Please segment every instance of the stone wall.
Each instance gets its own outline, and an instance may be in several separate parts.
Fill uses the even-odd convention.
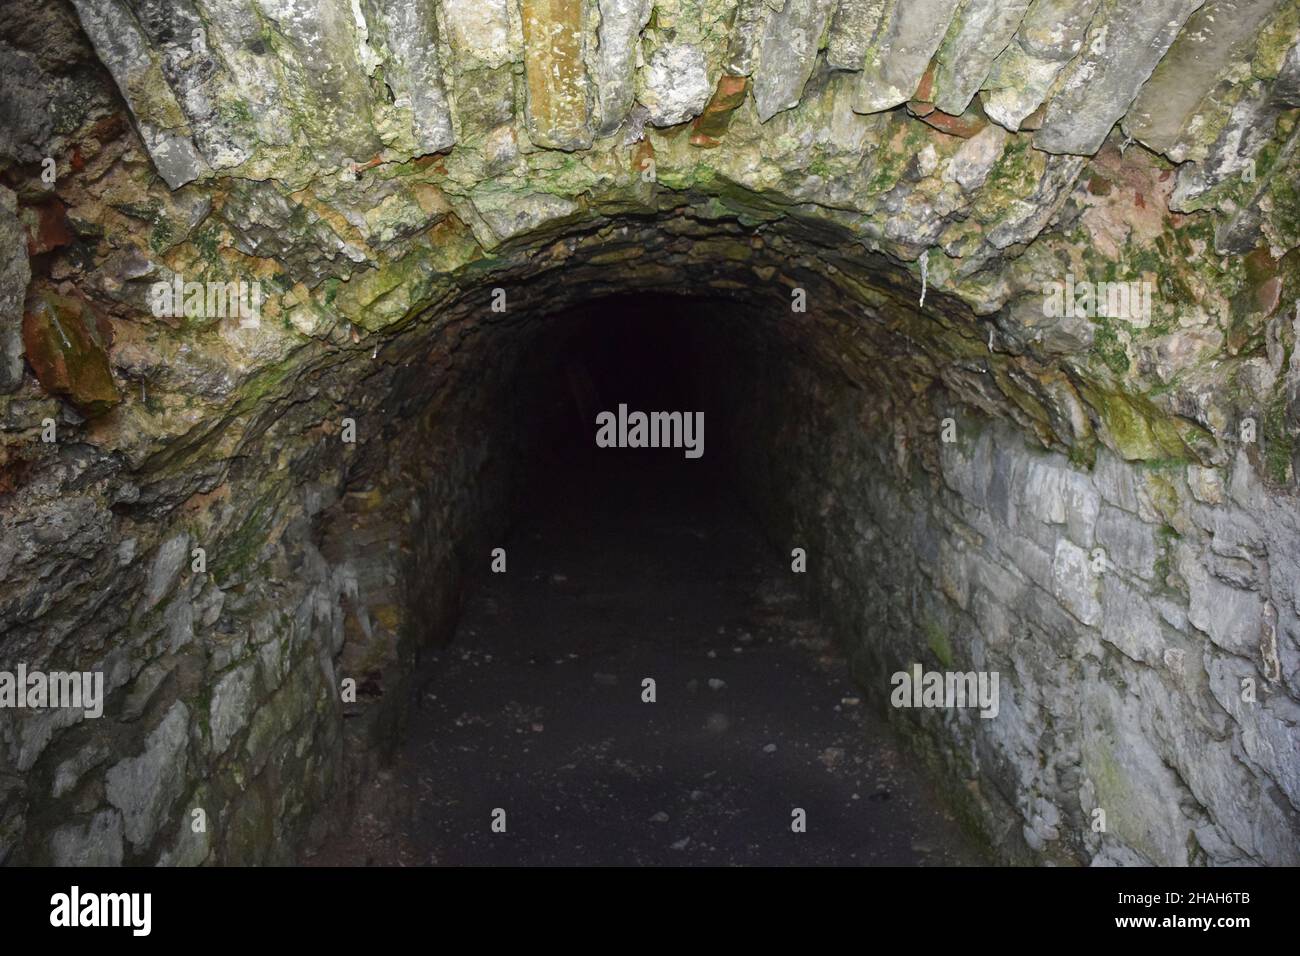
[[[10,620],[30,619],[0,649],[0,668],[103,671],[108,705],[99,719],[82,719],[80,712],[0,709],[0,860],[10,863],[171,864],[291,863],[347,810],[352,787],[395,744],[410,692],[407,679],[420,649],[449,636],[467,560],[487,557],[486,540],[509,516],[516,407],[501,382],[509,363],[476,363],[474,383],[456,387],[457,370],[447,365],[431,382],[414,363],[391,358],[372,370],[366,398],[338,387],[332,397],[306,383],[288,402],[269,398],[227,453],[196,473],[171,461],[125,475],[79,446],[55,447],[80,495],[37,484],[26,486],[4,515],[0,566]],[[356,422],[357,444],[342,442],[343,422]],[[418,352],[428,362],[440,353],[422,339]]]
[[[781,549],[806,548],[810,576],[866,691],[935,772],[950,799],[1006,860],[1102,864],[1294,864],[1300,859],[1300,578],[1300,512],[1293,497],[1270,492],[1259,483],[1246,446],[1226,468],[1128,462],[1104,449],[1091,467],[1074,463],[937,392],[915,401],[861,391],[808,367],[797,368],[769,350],[735,363],[731,386],[746,389],[741,419],[729,426],[742,467],[738,471]],[[998,671],[1001,710],[988,720],[971,710],[890,708],[891,676],[916,664],[937,671]],[[941,420],[952,417],[956,441],[942,441]],[[1098,807],[1105,811],[1105,832],[1093,831]]]

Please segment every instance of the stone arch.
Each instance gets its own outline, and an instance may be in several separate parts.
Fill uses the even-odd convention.
[[[3,145],[0,229],[20,253],[3,272],[4,545],[0,547],[0,662],[103,671],[110,692],[106,721],[0,712],[0,860],[247,863],[310,845],[339,794],[401,719],[399,676],[424,626],[451,620],[458,573],[509,497],[512,422],[500,401],[522,359],[548,342],[546,317],[614,293],[684,294],[724,302],[738,369],[718,376],[739,402],[751,488],[777,530],[797,528],[833,559],[818,580],[864,682],[877,688],[897,662],[871,628],[883,619],[916,658],[997,664],[1020,681],[997,727],[918,720],[904,729],[942,772],[969,783],[965,807],[1011,860],[1295,863],[1297,815],[1296,370],[1296,19],[1288,4],[1162,2],[1108,7],[1082,18],[1054,3],[664,2],[568,0],[362,4],[256,2],[236,15],[213,4],[78,0],[14,21],[0,49],[16,126]],[[152,288],[258,283],[256,322],[152,306]],[[1150,314],[1105,315],[1101,283],[1145,283]],[[185,826],[192,805],[225,822],[207,836]],[[362,680],[357,703],[338,700],[344,672]],[[1112,808],[1107,834],[1089,829],[1093,807]],[[405,581],[439,581],[413,597]],[[757,431],[775,421],[784,446]]]

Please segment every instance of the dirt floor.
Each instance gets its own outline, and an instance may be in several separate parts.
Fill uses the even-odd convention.
[[[453,642],[422,664],[420,697],[396,762],[363,792],[354,825],[306,862],[322,865],[968,865],[986,862],[974,844],[941,808],[927,779],[905,761],[885,724],[868,710],[828,635],[811,616],[789,562],[759,537],[753,521],[723,493],[691,493],[640,469],[597,488],[571,484],[545,499],[505,542],[509,570],[469,581],[465,611]],[[797,807],[806,814],[806,832],[792,832]],[[642,701],[647,677],[655,681],[656,702]],[[493,832],[494,810],[504,810],[505,832]]]

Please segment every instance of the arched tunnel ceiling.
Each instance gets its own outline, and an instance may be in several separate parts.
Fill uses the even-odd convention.
[[[164,396],[181,347],[216,400],[276,363],[303,361],[303,341],[381,336],[430,315],[485,306],[486,291],[590,258],[616,287],[677,283],[750,288],[768,282],[775,310],[790,287],[807,285],[817,316],[879,313],[881,281],[901,307],[895,266],[927,288],[930,319],[875,319],[898,333],[921,365],[975,404],[1013,416],[1057,448],[1105,442],[1128,458],[1220,460],[1241,417],[1273,421],[1272,479],[1288,478],[1296,396],[1285,384],[1294,334],[1288,316],[1297,285],[1296,112],[1300,91],[1297,5],[1272,2],[1069,3],[1015,0],[712,2],[342,2],[170,3],[75,0],[80,24],[123,95],[140,138],[124,134],[110,99],[81,76],[88,53],[41,38],[75,34],[74,24],[27,13],[7,54],[18,76],[13,106],[52,100],[57,128],[17,130],[7,149],[34,255],[74,237],[90,242],[94,314],[113,325],[115,372],[65,372],[27,348],[36,371],[88,413],[131,401],[141,379]],[[135,323],[153,283],[183,281],[260,281],[268,321],[254,338],[214,322],[177,334]],[[1149,317],[1046,315],[1047,288],[1068,282],[1150,284]],[[59,276],[50,274],[27,304],[29,339],[53,341],[58,312],[82,309],[56,297]],[[48,153],[59,168],[58,198],[45,203],[37,165]],[[11,328],[7,358],[11,387],[21,376],[20,343]],[[191,410],[162,428],[181,433],[196,420]],[[843,357],[853,351],[828,338],[820,351]],[[680,241],[696,245],[664,270]]]

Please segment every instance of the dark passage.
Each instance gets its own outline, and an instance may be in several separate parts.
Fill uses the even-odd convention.
[[[441,864],[945,864],[978,862],[974,849],[896,749],[886,728],[867,711],[832,643],[813,619],[779,557],[762,545],[742,511],[719,495],[686,496],[686,484],[663,485],[660,470],[609,470],[601,477],[620,480],[617,495],[597,496],[594,482],[581,486],[522,523],[507,544],[508,572],[475,581],[455,642],[431,658],[399,761],[364,794],[355,829],[317,857],[327,863]],[[791,832],[794,807],[807,811],[807,833]],[[642,679],[656,680],[657,703],[642,703]],[[506,810],[506,833],[489,829],[494,808]]]
[[[812,614],[789,558],[765,540],[727,481],[724,436],[705,432],[705,455],[689,461],[680,449],[596,449],[592,407],[694,411],[703,399],[688,315],[674,321],[622,302],[576,318],[563,360],[550,363],[533,409],[546,420],[521,518],[505,542],[507,572],[490,573],[486,556],[468,586],[465,610],[452,644],[425,657],[417,701],[398,760],[363,792],[354,826],[313,858],[324,864],[965,864],[981,858],[851,682],[839,652]],[[505,810],[505,833],[491,829],[496,809]],[[796,808],[806,814],[806,832],[793,832]],[[644,702],[646,678],[654,680],[655,702]]]

